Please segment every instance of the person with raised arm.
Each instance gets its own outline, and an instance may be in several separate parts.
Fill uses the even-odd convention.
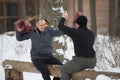
[[[87,68],[94,68],[96,64],[96,52],[95,52],[93,47],[95,39],[95,36],[92,31],[91,31],[87,28],[87,24],[88,20],[86,16],[82,15],[81,15],[76,18],[74,23],[76,24],[76,28],[73,28],[69,26],[65,25],[65,22],[68,18],[69,17],[67,11],[65,11],[62,15],[62,16],[59,22],[58,27],[61,31],[70,37],[71,37],[72,41],[73,39],[74,49],[75,55],[72,60],[69,61],[63,65],[62,70],[62,80],[71,80],[71,77],[74,72],[81,71]]]
[[[46,64],[62,65],[62,63],[56,58],[52,55],[52,43],[53,37],[58,36],[64,35],[62,34],[64,33],[59,30],[49,26],[49,22],[45,19],[38,19],[36,22],[36,27],[34,28],[32,28],[30,23],[26,21],[22,20],[17,21],[15,25],[16,25],[16,37],[18,41],[23,41],[29,39],[31,39],[31,45],[32,43],[30,54],[31,52],[31,58],[32,62],[36,68],[40,71],[44,80],[51,80],[50,76],[50,72]],[[56,77],[54,77],[53,80],[60,80],[60,78]]]

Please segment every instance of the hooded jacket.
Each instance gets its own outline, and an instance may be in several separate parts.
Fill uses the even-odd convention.
[[[61,31],[53,29],[52,27],[47,27],[45,31],[43,32],[42,32],[37,29],[33,29],[29,32],[28,33],[24,33],[16,31],[16,37],[18,41],[23,41],[24,40],[31,39],[31,45],[32,43],[31,52],[31,56],[32,60],[35,59],[44,58],[45,56],[43,55],[51,55],[52,53],[52,41],[53,37],[63,35],[63,33]]]
[[[61,18],[59,22],[58,28],[62,31],[67,35],[72,38],[74,45],[75,56],[81,57],[94,58],[96,53],[95,52],[93,48],[95,37],[95,36],[92,31],[91,32],[88,28],[87,30],[86,24],[85,26],[82,22],[78,22],[83,24],[84,25],[80,25],[78,28],[78,29],[67,27],[69,26],[64,25],[65,21],[65,18]],[[79,21],[81,20],[79,19],[78,19]],[[86,19],[85,21],[87,21]]]

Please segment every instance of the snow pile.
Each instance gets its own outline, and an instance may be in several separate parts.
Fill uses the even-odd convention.
[[[97,63],[97,67],[96,65],[95,70],[99,70],[100,72],[100,70],[116,72],[120,72],[120,61],[119,61],[120,59],[120,54],[118,54],[120,51],[120,45],[118,45],[120,42],[120,41],[116,42],[111,42],[109,41],[109,37],[100,35],[98,35],[96,39],[94,47],[97,55],[98,62]],[[23,42],[18,42],[15,37],[15,35],[13,36],[9,36],[5,33],[6,34],[0,35],[0,72],[1,72],[0,76],[0,80],[4,80],[4,71],[2,65],[2,61],[6,59],[14,60],[25,61],[31,62],[30,56],[31,42],[30,40],[22,41]],[[67,44],[67,50],[65,51],[62,50],[64,49],[58,49],[55,51],[61,54],[65,56],[64,57],[70,60],[70,58],[71,60],[73,55],[74,57],[74,51],[73,44],[70,38],[66,37],[65,36],[65,40],[64,37],[59,37],[54,39],[56,40],[54,41],[59,41],[59,43],[66,44]],[[42,76],[39,74],[30,73],[24,72],[24,80],[44,80],[40,77]],[[112,79],[104,75],[100,75],[95,79],[98,80],[112,80]],[[115,58],[117,57],[115,55],[119,56],[119,57]],[[85,80],[89,80],[91,79],[87,79]]]

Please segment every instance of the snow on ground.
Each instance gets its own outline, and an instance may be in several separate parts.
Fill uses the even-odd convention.
[[[24,80],[43,80],[41,74],[29,73],[25,72],[23,73],[24,77]]]
[[[110,78],[104,75],[100,75],[98,76],[97,76],[96,80],[104,80],[102,79],[107,80],[112,80]]]
[[[5,80],[4,70],[2,66],[2,61],[6,59],[14,60],[25,61],[31,62],[30,55],[31,44],[30,40],[22,41],[23,42],[18,42],[15,37],[16,36],[10,36],[6,35],[9,33],[4,33],[6,34],[0,35],[0,72],[1,72],[0,76],[0,80]],[[63,52],[63,50],[61,49],[57,49],[57,52],[61,52],[59,53],[64,54],[64,57],[70,59],[68,60],[72,59],[73,54],[74,56],[73,52],[74,54],[73,44],[70,39],[71,38],[66,38],[67,46],[67,50]],[[24,80],[43,80],[41,76],[41,74],[30,73],[24,72]],[[104,48],[105,48],[105,46],[101,46],[98,44],[103,44],[103,40],[105,43],[105,41],[107,42],[108,37],[106,37],[106,40],[104,37],[106,36],[98,35],[98,38],[97,36],[96,42],[97,46],[94,46],[99,48],[95,50],[99,50],[98,49],[103,51],[103,49]],[[105,71],[119,72],[120,74],[120,67],[112,68],[108,65],[110,64],[108,64],[104,66],[109,66],[108,70]],[[95,79],[98,80],[112,80],[112,79],[104,75],[100,75]],[[57,38],[54,40],[59,40],[59,42],[64,44],[64,42],[63,37],[59,37],[61,38]],[[106,52],[104,53],[109,53],[108,55],[110,56],[110,52],[106,47]],[[94,69],[99,70],[100,70],[102,69],[96,68]],[[87,79],[85,80],[89,80],[91,79]],[[104,47],[103,48],[102,48],[100,47]],[[9,34],[11,34],[10,32]],[[102,39],[104,38],[104,40]],[[106,55],[108,54],[104,54]]]
[[[2,65],[0,65],[0,80],[6,80],[3,78],[5,78],[3,66],[2,68]]]

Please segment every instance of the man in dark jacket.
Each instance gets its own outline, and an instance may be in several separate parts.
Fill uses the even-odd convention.
[[[76,19],[76,24],[79,26],[76,28],[72,28],[68,26],[64,25],[65,21],[65,19],[69,18],[68,17],[68,15],[67,11],[65,11],[62,16],[62,17],[59,22],[59,25],[58,26],[61,31],[67,35],[72,38],[74,45],[75,55],[72,60],[63,65],[62,72],[62,80],[70,80],[71,78],[71,76],[74,72],[83,70],[87,68],[94,68],[96,64],[96,57],[95,53],[96,54],[93,48],[95,37],[93,33],[87,28],[87,21],[88,21],[86,17],[82,15],[80,16]]]
[[[59,60],[52,56],[52,41],[53,37],[63,35],[63,33],[61,31],[53,29],[52,27],[48,27],[47,28],[45,19],[39,19],[36,23],[36,28],[29,30],[26,31],[28,32],[22,32],[25,31],[24,28],[27,27],[25,26],[30,24],[27,22],[21,22],[23,23],[19,25],[21,26],[20,28],[18,24],[16,24],[16,37],[18,41],[22,41],[24,40],[31,39],[32,46],[31,49],[31,58],[34,65],[42,74],[43,79],[46,80],[51,80],[50,77],[50,73],[46,65],[47,64],[51,64],[62,65],[62,64]],[[60,78],[56,77],[54,77],[53,80],[60,80]]]

